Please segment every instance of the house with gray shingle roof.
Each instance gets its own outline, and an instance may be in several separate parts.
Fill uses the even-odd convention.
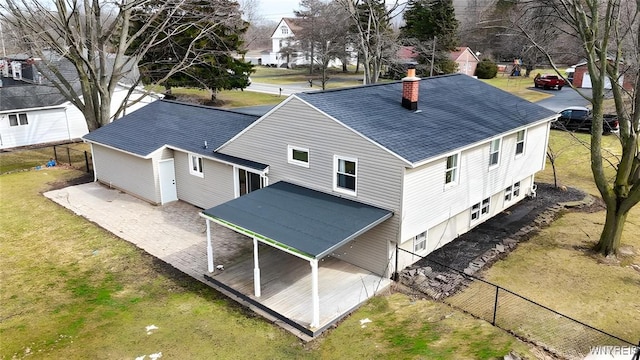
[[[393,274],[535,192],[535,174],[544,168],[550,121],[558,114],[460,73],[418,80],[412,72],[400,82],[294,94],[260,117],[162,100],[84,137],[92,144],[97,179],[158,204],[177,198],[206,209],[201,213],[209,229],[212,222],[247,236],[247,242],[253,242],[253,255],[218,270],[211,232],[207,230],[208,272],[204,278],[226,293],[312,337],[327,328],[385,286]]]
[[[39,61],[23,55],[0,59],[0,149],[46,143],[76,140],[89,132],[83,113],[69,101],[64,96],[53,84],[48,81],[41,71],[48,71],[45,67],[37,68]],[[60,71],[79,92],[79,83],[77,79],[77,74],[70,62],[62,58],[54,58],[46,60],[54,62]],[[112,113],[115,114],[133,82],[126,79],[115,88]],[[144,91],[136,91],[131,98],[131,104],[126,111],[133,111],[156,99],[144,95]],[[143,100],[133,103],[136,98],[143,98]]]

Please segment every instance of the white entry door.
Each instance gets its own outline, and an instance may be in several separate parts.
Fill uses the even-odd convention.
[[[174,159],[168,159],[159,161],[160,194],[161,192],[161,204],[163,204],[174,201],[178,200],[176,183],[175,176]]]

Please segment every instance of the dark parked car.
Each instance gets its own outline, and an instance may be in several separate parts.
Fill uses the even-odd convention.
[[[580,106],[574,106],[563,110],[560,112],[560,117],[555,121],[550,124],[552,128],[570,131],[591,131],[592,121],[592,115],[590,109]],[[609,133],[619,131],[619,124],[617,115],[609,114],[605,114],[603,117],[603,133]]]

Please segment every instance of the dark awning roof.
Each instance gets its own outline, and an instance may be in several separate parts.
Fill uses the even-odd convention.
[[[220,205],[203,211],[205,215],[248,236],[255,236],[259,240],[309,259],[320,259],[392,216],[391,211],[353,201],[285,182],[279,182],[260,190],[255,191]]]

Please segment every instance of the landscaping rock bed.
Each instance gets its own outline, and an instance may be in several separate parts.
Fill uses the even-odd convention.
[[[527,240],[541,229],[550,225],[565,209],[589,209],[599,206],[593,197],[573,188],[556,188],[549,184],[538,184],[537,196],[532,199],[526,199],[437,250],[400,272],[399,281],[410,288],[437,300],[453,295],[468,281],[468,275],[474,275],[506,256],[521,242]]]

